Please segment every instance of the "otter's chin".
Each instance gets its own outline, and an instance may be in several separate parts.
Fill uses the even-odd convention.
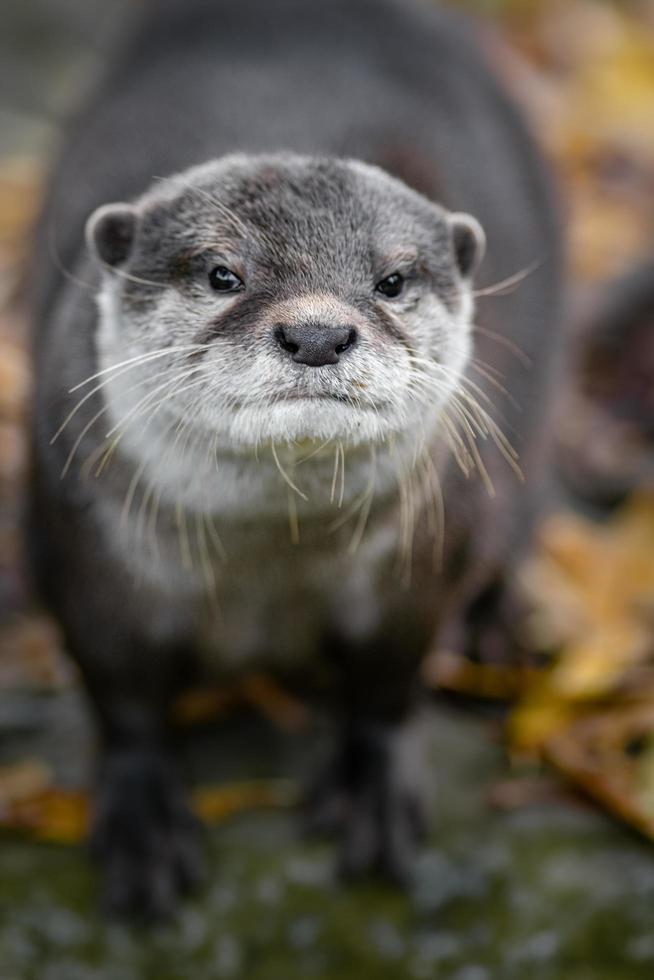
[[[295,444],[312,449],[329,442],[342,442],[350,446],[384,443],[396,428],[382,411],[367,407],[356,407],[332,398],[322,397],[295,398],[260,409],[241,409],[234,417],[229,428],[230,438],[241,445],[259,445],[269,442],[288,445]]]

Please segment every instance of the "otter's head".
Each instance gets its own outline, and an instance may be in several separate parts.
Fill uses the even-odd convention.
[[[338,440],[347,445],[383,442],[396,434],[426,432],[437,425],[440,411],[459,381],[470,351],[471,277],[483,251],[483,233],[473,217],[448,213],[380,170],[357,162],[289,156],[226,157],[157,184],[133,204],[109,204],[95,211],[87,225],[87,242],[103,269],[99,344],[104,364],[131,361],[131,366],[111,388],[123,407],[168,425],[172,440],[181,423],[221,447],[247,450],[260,444]]]

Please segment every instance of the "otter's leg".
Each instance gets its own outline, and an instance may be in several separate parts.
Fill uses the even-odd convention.
[[[519,593],[514,577],[508,569],[488,582],[469,602],[460,619],[460,651],[475,662],[505,664],[515,666],[526,666],[533,657],[524,645],[521,635],[529,610],[527,598]]]
[[[175,674],[175,651],[164,646],[150,647],[144,641],[136,642],[117,628],[99,641],[89,632],[82,647],[71,644],[100,721],[101,750],[91,843],[92,851],[102,866],[104,902],[110,911],[156,917],[167,916],[174,907],[177,896],[197,882],[202,868],[198,821],[190,812],[170,749],[167,721]]]
[[[172,602],[137,582],[106,548],[105,537],[98,533],[92,510],[86,511],[47,494],[38,479],[34,482],[30,535],[33,568],[39,589],[63,628],[66,648],[78,665],[95,710],[100,736],[100,757],[91,846],[102,864],[105,905],[118,912],[137,911],[154,917],[169,912],[179,891],[197,879],[201,866],[197,823],[188,809],[172,759],[168,728],[169,706],[184,663],[184,637],[179,611]]]
[[[339,871],[349,880],[375,871],[400,884],[407,883],[419,845],[426,833],[430,784],[426,756],[428,741],[417,676],[419,660],[389,649],[387,638],[367,651],[341,649],[340,664],[344,683],[342,705],[345,714],[337,756],[307,795],[307,814],[309,830],[337,833],[340,838]]]
[[[68,553],[61,551],[46,593],[64,628],[65,644],[80,668],[84,684],[92,700],[100,736],[100,755],[91,844],[102,867],[104,900],[108,909],[119,913],[134,912],[152,917],[165,916],[174,907],[176,896],[198,879],[201,866],[198,826],[185,801],[185,795],[173,761],[168,728],[169,708],[184,659],[174,616],[141,589],[137,593],[128,575],[109,575],[109,558],[99,559],[92,547],[84,549],[71,547]]]

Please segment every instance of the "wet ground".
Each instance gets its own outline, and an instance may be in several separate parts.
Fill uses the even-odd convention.
[[[344,979],[419,980],[643,980],[654,975],[654,854],[650,847],[581,802],[558,802],[507,812],[489,808],[486,797],[494,781],[506,775],[506,762],[489,723],[461,710],[438,706],[432,711],[433,765],[438,800],[430,844],[418,864],[414,883],[407,897],[376,885],[346,889],[333,879],[331,846],[302,841],[293,811],[248,812],[208,832],[208,880],[202,892],[181,907],[177,921],[146,934],[141,928],[104,921],[97,907],[97,880],[82,848],[3,837],[0,841],[0,980],[217,980],[231,977],[252,980]],[[325,735],[308,738],[279,734],[258,718],[241,718],[212,730],[192,734],[184,750],[193,783],[300,776],[325,747]],[[65,786],[87,781],[93,740],[80,697],[74,692],[15,705],[0,699],[0,716],[4,727],[3,756],[35,755],[51,763]]]

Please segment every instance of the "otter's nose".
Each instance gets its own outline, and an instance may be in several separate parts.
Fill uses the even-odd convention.
[[[275,340],[281,349],[288,353],[294,362],[317,367],[337,363],[342,355],[356,343],[357,333],[352,326],[335,327],[316,324],[294,325],[284,325],[278,324],[274,331]]]

